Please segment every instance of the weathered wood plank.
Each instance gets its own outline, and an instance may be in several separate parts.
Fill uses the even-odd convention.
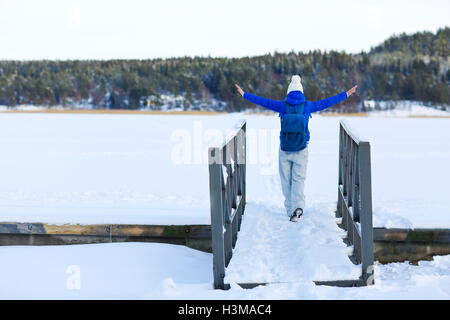
[[[357,287],[364,286],[367,284],[361,279],[357,279],[353,280],[345,280],[323,281],[314,281],[315,285],[320,286],[324,286],[345,287]],[[265,286],[271,284],[275,284],[273,283],[266,283],[262,282],[260,283],[238,283],[239,286],[244,289],[252,289],[259,286]],[[286,283],[288,282],[284,282],[282,283]]]
[[[450,254],[450,229],[416,229],[412,230],[395,228],[396,229],[374,228],[374,251],[375,259],[381,263],[399,262],[408,261],[414,263],[421,260],[430,260],[437,255],[446,255]]]
[[[413,242],[436,243],[446,243],[450,244],[450,229],[405,229],[393,228],[389,229],[385,228],[374,228],[374,241],[383,241],[406,242]]]
[[[137,225],[115,224],[107,224],[87,225],[73,224],[57,225],[41,223],[28,223],[0,222],[0,234],[26,234],[69,235],[98,236],[124,236],[147,237],[176,238],[211,238],[211,225]]]

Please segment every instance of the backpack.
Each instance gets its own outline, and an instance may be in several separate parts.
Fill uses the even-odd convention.
[[[295,107],[285,102],[285,106],[286,112],[281,119],[280,146],[281,150],[290,152],[299,151],[307,147],[306,130],[306,119],[303,113],[306,102],[301,103]]]

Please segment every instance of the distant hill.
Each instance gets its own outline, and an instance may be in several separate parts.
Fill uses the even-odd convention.
[[[436,34],[429,32],[420,32],[410,35],[403,33],[399,35],[395,35],[386,40],[381,44],[371,49],[370,54],[384,53],[395,54],[400,54],[415,57],[437,57],[448,58],[450,54],[450,47],[449,43],[450,35],[450,28],[446,27],[438,30]]]
[[[312,101],[336,94],[350,88],[354,83],[359,85],[358,95],[353,96],[333,110],[346,112],[364,111],[364,100],[412,100],[434,105],[450,105],[450,73],[449,68],[450,28],[446,27],[435,32],[421,32],[410,35],[403,34],[393,36],[369,51],[356,54],[332,51],[326,52],[316,50],[307,52],[274,53],[261,56],[238,58],[187,57],[179,58],[143,60],[73,61],[0,61],[0,105],[14,106],[23,104],[34,105],[98,108],[129,109],[146,108],[155,109],[180,108],[188,110],[201,109],[236,111],[256,107],[242,100],[232,85],[237,81],[245,90],[274,99],[283,99],[291,75],[301,73],[306,97]]]

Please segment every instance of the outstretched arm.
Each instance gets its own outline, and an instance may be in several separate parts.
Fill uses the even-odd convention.
[[[236,87],[239,93],[245,99],[253,103],[261,106],[268,109],[279,113],[283,111],[284,109],[284,105],[283,101],[278,101],[272,100],[254,95],[247,92],[244,92],[241,87],[237,84],[235,84]]]
[[[330,97],[322,100],[316,101],[311,103],[310,112],[315,112],[323,110],[341,102],[346,99],[354,93],[355,93],[357,86],[354,86],[354,87],[347,91],[348,92],[343,92],[335,96]]]

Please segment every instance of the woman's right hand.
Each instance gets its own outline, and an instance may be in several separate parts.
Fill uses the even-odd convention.
[[[237,84],[235,84],[235,86],[237,89],[240,95],[243,96],[244,94],[244,92],[241,87]]]

